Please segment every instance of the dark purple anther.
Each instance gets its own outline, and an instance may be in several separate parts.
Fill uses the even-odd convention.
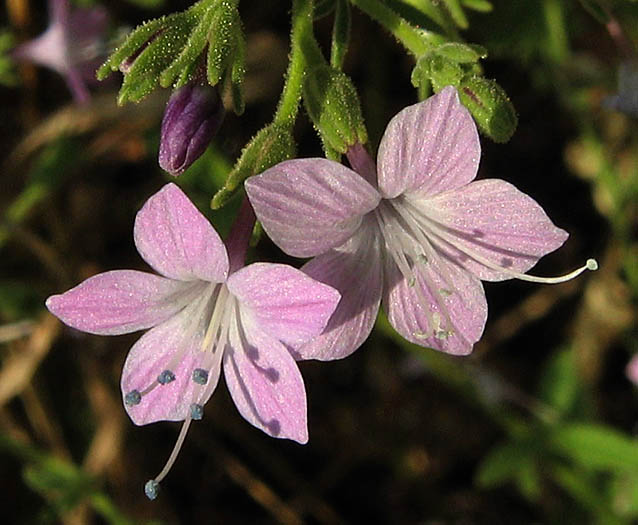
[[[171,96],[165,110],[161,130],[161,139],[159,153],[159,163],[161,167],[172,175],[177,176],[184,172],[191,164],[201,156],[220,127],[225,113],[223,105],[216,89],[208,85],[191,83],[176,90]]]

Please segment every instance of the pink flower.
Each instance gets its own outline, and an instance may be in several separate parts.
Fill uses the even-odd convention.
[[[347,153],[353,169],[323,158],[285,161],[248,180],[244,186],[257,215],[269,237],[285,252],[296,257],[315,257],[302,268],[308,275],[339,290],[343,297],[324,334],[298,349],[301,358],[327,360],[345,357],[359,347],[370,333],[382,299],[391,324],[407,341],[457,355],[467,355],[482,335],[487,317],[487,304],[481,280],[498,281],[513,278],[546,283],[562,282],[596,266],[592,259],[585,267],[560,278],[540,278],[524,274],[544,255],[560,247],[569,235],[551,222],[540,205],[507,182],[496,179],[475,181],[481,150],[476,127],[468,111],[460,104],[456,90],[450,86],[426,101],[406,108],[391,120],[380,143],[376,166],[360,144]]]
[[[85,83],[95,79],[95,71],[100,62],[103,51],[102,39],[107,27],[108,19],[106,10],[101,7],[71,9],[68,0],[48,0],[50,25],[47,30],[38,37],[19,46],[12,53],[14,58],[33,62],[54,70],[64,77],[76,102],[85,103],[91,98]]]
[[[638,386],[638,354],[635,354],[629,361],[626,366],[625,371],[626,376],[634,385]]]
[[[147,201],[135,218],[134,237],[137,249],[145,260],[159,275],[132,270],[111,271],[94,276],[63,294],[50,297],[46,303],[49,310],[69,326],[92,334],[113,335],[149,329],[130,350],[124,366],[121,384],[126,409],[133,422],[140,425],[162,420],[185,420],[176,448],[180,448],[191,420],[201,419],[204,405],[215,390],[222,367],[229,391],[241,415],[249,422],[269,435],[305,443],[308,439],[305,389],[299,370],[288,348],[302,344],[321,333],[339,301],[339,294],[330,287],[315,281],[300,271],[283,264],[255,263],[242,268],[244,256],[254,221],[254,215],[247,201],[227,242],[228,252],[215,230],[176,185],[168,184]],[[147,484],[147,496],[155,498],[158,483],[166,474],[174,459],[175,452],[159,476]]]

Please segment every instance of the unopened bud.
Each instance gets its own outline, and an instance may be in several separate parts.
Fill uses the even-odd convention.
[[[507,142],[513,134],[517,126],[517,115],[511,102],[504,91],[495,81],[476,76],[468,76],[462,80],[458,89],[461,101],[471,112],[480,129],[493,140],[500,143]]]
[[[196,160],[203,154],[210,142],[217,132],[223,120],[224,114],[224,108],[216,89],[210,86],[191,83],[176,90],[171,96],[165,110],[161,130],[161,139],[159,153],[159,163],[161,167],[172,175],[176,176],[182,174]]]
[[[340,153],[344,153],[355,144],[363,144],[367,142],[367,132],[364,124],[357,92],[347,75],[335,69],[325,66],[321,66],[310,71],[304,85],[303,93],[306,109],[320,135],[324,145]]]

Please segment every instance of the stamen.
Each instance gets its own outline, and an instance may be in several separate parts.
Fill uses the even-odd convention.
[[[445,228],[429,217],[418,208],[408,201],[406,201],[407,214],[402,214],[403,217],[410,215],[414,212],[419,218],[413,217],[415,222],[426,235],[438,239],[446,244],[470,257],[476,261],[493,270],[503,273],[520,280],[531,282],[547,284],[559,284],[573,279],[586,271],[594,271],[598,269],[598,262],[594,259],[588,259],[585,265],[565,275],[554,277],[541,277],[519,272],[499,265],[491,261],[470,248],[464,243],[460,246],[451,240],[452,235]],[[422,224],[419,220],[420,219],[427,224]]]
[[[414,263],[429,264],[429,258],[420,250],[427,249],[434,250],[426,238],[420,246],[405,228],[410,228],[411,233],[414,229],[415,225],[408,222],[403,226],[398,218],[391,216],[395,213],[402,217],[397,209],[383,206],[379,206],[377,216],[379,220],[381,230],[385,232],[384,237],[388,250],[400,271],[406,280],[409,287],[415,287],[417,281],[415,272],[408,261],[406,253],[410,254]],[[428,338],[440,331],[440,314],[433,312],[439,318],[436,322],[428,303],[420,287],[414,289],[423,305],[423,309],[430,329],[427,333],[414,331],[413,335],[418,338]],[[445,303],[441,301],[433,293],[433,299],[443,314],[449,327],[453,325]],[[433,291],[437,289],[425,273],[421,272],[421,276],[429,290]],[[452,335],[454,331],[448,330],[445,334]],[[443,276],[445,283],[449,285],[448,280]],[[418,237],[419,232],[415,231]]]
[[[174,447],[165,465],[159,474],[155,478],[148,481],[145,485],[145,493],[148,498],[152,500],[157,497],[159,490],[159,484],[166,476],[174,464],[183,444],[192,420],[190,417],[187,417],[183,424]]]
[[[203,417],[203,406],[199,404],[195,403],[194,403],[190,405],[190,417],[194,420],[201,420]]]
[[[201,368],[197,368],[193,370],[192,376],[192,380],[196,383],[200,385],[204,385],[208,382],[209,372],[206,370]]]
[[[131,406],[138,405],[141,401],[142,397],[141,393],[137,390],[132,390],[125,395],[125,399],[124,400],[126,405]]]
[[[144,487],[145,494],[149,500],[154,500],[157,498],[159,490],[159,483],[155,480],[149,480]]]
[[[167,369],[160,373],[157,379],[158,383],[162,385],[168,384],[169,383],[175,380],[175,375],[172,371]]]

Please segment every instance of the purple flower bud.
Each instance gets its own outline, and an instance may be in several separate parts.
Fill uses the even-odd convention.
[[[210,86],[191,83],[176,90],[171,96],[165,110],[161,130],[161,139],[159,153],[159,163],[161,167],[172,175],[177,176],[184,172],[191,164],[201,156],[218,130],[223,120],[225,110],[216,89]]]

